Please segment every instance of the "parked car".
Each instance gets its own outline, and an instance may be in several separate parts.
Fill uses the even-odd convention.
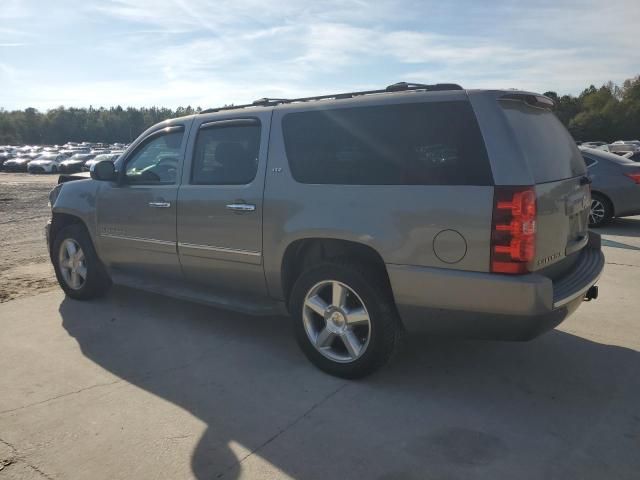
[[[2,166],[2,170],[10,172],[27,172],[27,164],[33,160],[30,156],[26,156],[23,154],[5,161]]]
[[[627,142],[621,143],[615,142],[611,144],[610,143],[609,148],[610,152],[622,155],[629,152],[634,153],[640,152],[640,145],[636,145],[635,143],[631,142]]]
[[[640,140],[617,140],[619,141],[615,141],[611,144],[616,145],[622,144],[631,145],[635,145],[639,147],[640,147]]]
[[[60,153],[46,153],[31,161],[27,165],[27,171],[30,173],[57,173],[60,169],[61,162],[65,160],[67,156]]]
[[[106,154],[102,154],[98,155],[84,163],[82,170],[89,171],[94,164],[100,161],[107,160],[114,162],[119,157],[120,153],[110,153]]]
[[[92,167],[90,180],[64,182],[51,192],[52,217],[48,229],[48,244],[58,281],[68,296],[85,301],[105,293],[112,281],[256,314],[289,311],[297,341],[308,358],[327,373],[348,378],[364,376],[388,361],[402,330],[504,339],[528,339],[556,326],[584,301],[597,297],[596,283],[604,265],[598,234],[588,231],[590,192],[584,159],[567,131],[551,111],[552,100],[540,95],[519,91],[465,90],[455,85],[415,85],[400,83],[382,90],[285,101],[264,99],[249,105],[208,110],[196,115],[165,121],[146,130],[116,162],[100,161]]]
[[[640,214],[640,165],[624,157],[594,149],[580,148],[589,171],[589,175],[592,180],[591,207],[589,221],[590,227],[600,227],[606,225],[615,217],[631,216]]]
[[[610,151],[609,146],[606,142],[598,141],[594,142],[584,142],[579,145],[582,147],[589,148],[593,148],[605,151]]]
[[[82,171],[85,163],[95,157],[95,154],[76,154],[62,161],[59,166],[59,171],[62,173],[67,173],[78,172]]]
[[[15,157],[15,155],[14,154],[10,152],[5,150],[6,151],[0,151],[0,170],[5,162]]]

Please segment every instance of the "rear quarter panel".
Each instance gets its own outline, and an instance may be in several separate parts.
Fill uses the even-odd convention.
[[[281,279],[281,263],[286,248],[294,241],[307,238],[326,238],[347,240],[370,246],[379,253],[386,264],[414,265],[483,272],[490,270],[490,233],[493,199],[493,186],[318,185],[297,183],[292,176],[286,156],[281,123],[284,114],[298,110],[290,108],[275,109],[272,124],[268,165],[265,184],[263,236],[265,273],[270,295],[275,298],[283,298]],[[463,258],[455,263],[447,263],[436,256],[433,245],[436,235],[445,230],[454,230],[464,237],[466,243]],[[353,106],[353,102],[345,101],[344,106]]]

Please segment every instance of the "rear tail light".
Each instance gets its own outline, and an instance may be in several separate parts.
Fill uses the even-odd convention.
[[[535,256],[536,212],[536,196],[533,187],[495,187],[491,242],[491,271],[497,273],[520,274],[528,272],[527,265]]]
[[[636,184],[640,184],[640,173],[626,173],[625,176],[626,176],[633,180]]]

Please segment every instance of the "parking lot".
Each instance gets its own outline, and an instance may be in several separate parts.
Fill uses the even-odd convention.
[[[607,264],[600,284],[600,299],[583,306],[556,330],[528,343],[481,342],[409,336],[402,352],[380,373],[354,383],[319,373],[299,352],[285,317],[254,318],[117,287],[104,300],[83,303],[66,299],[55,286],[41,231],[48,214],[46,194],[57,177],[0,173],[0,263],[2,267],[0,301],[0,479],[233,478],[366,478],[385,479],[528,478],[636,479],[640,470],[640,339],[640,217],[618,220],[602,231]]]

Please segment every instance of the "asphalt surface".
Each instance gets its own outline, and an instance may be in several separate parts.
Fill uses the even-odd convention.
[[[512,343],[448,340],[412,335],[388,367],[363,381],[351,382],[330,377],[314,369],[297,349],[286,318],[253,318],[117,287],[103,300],[82,303],[67,299],[57,290],[0,304],[0,479],[214,479],[218,478],[383,479],[639,479],[640,472],[640,218],[617,221],[605,234],[606,270],[600,282],[600,299],[586,304],[556,330],[528,343]]]

